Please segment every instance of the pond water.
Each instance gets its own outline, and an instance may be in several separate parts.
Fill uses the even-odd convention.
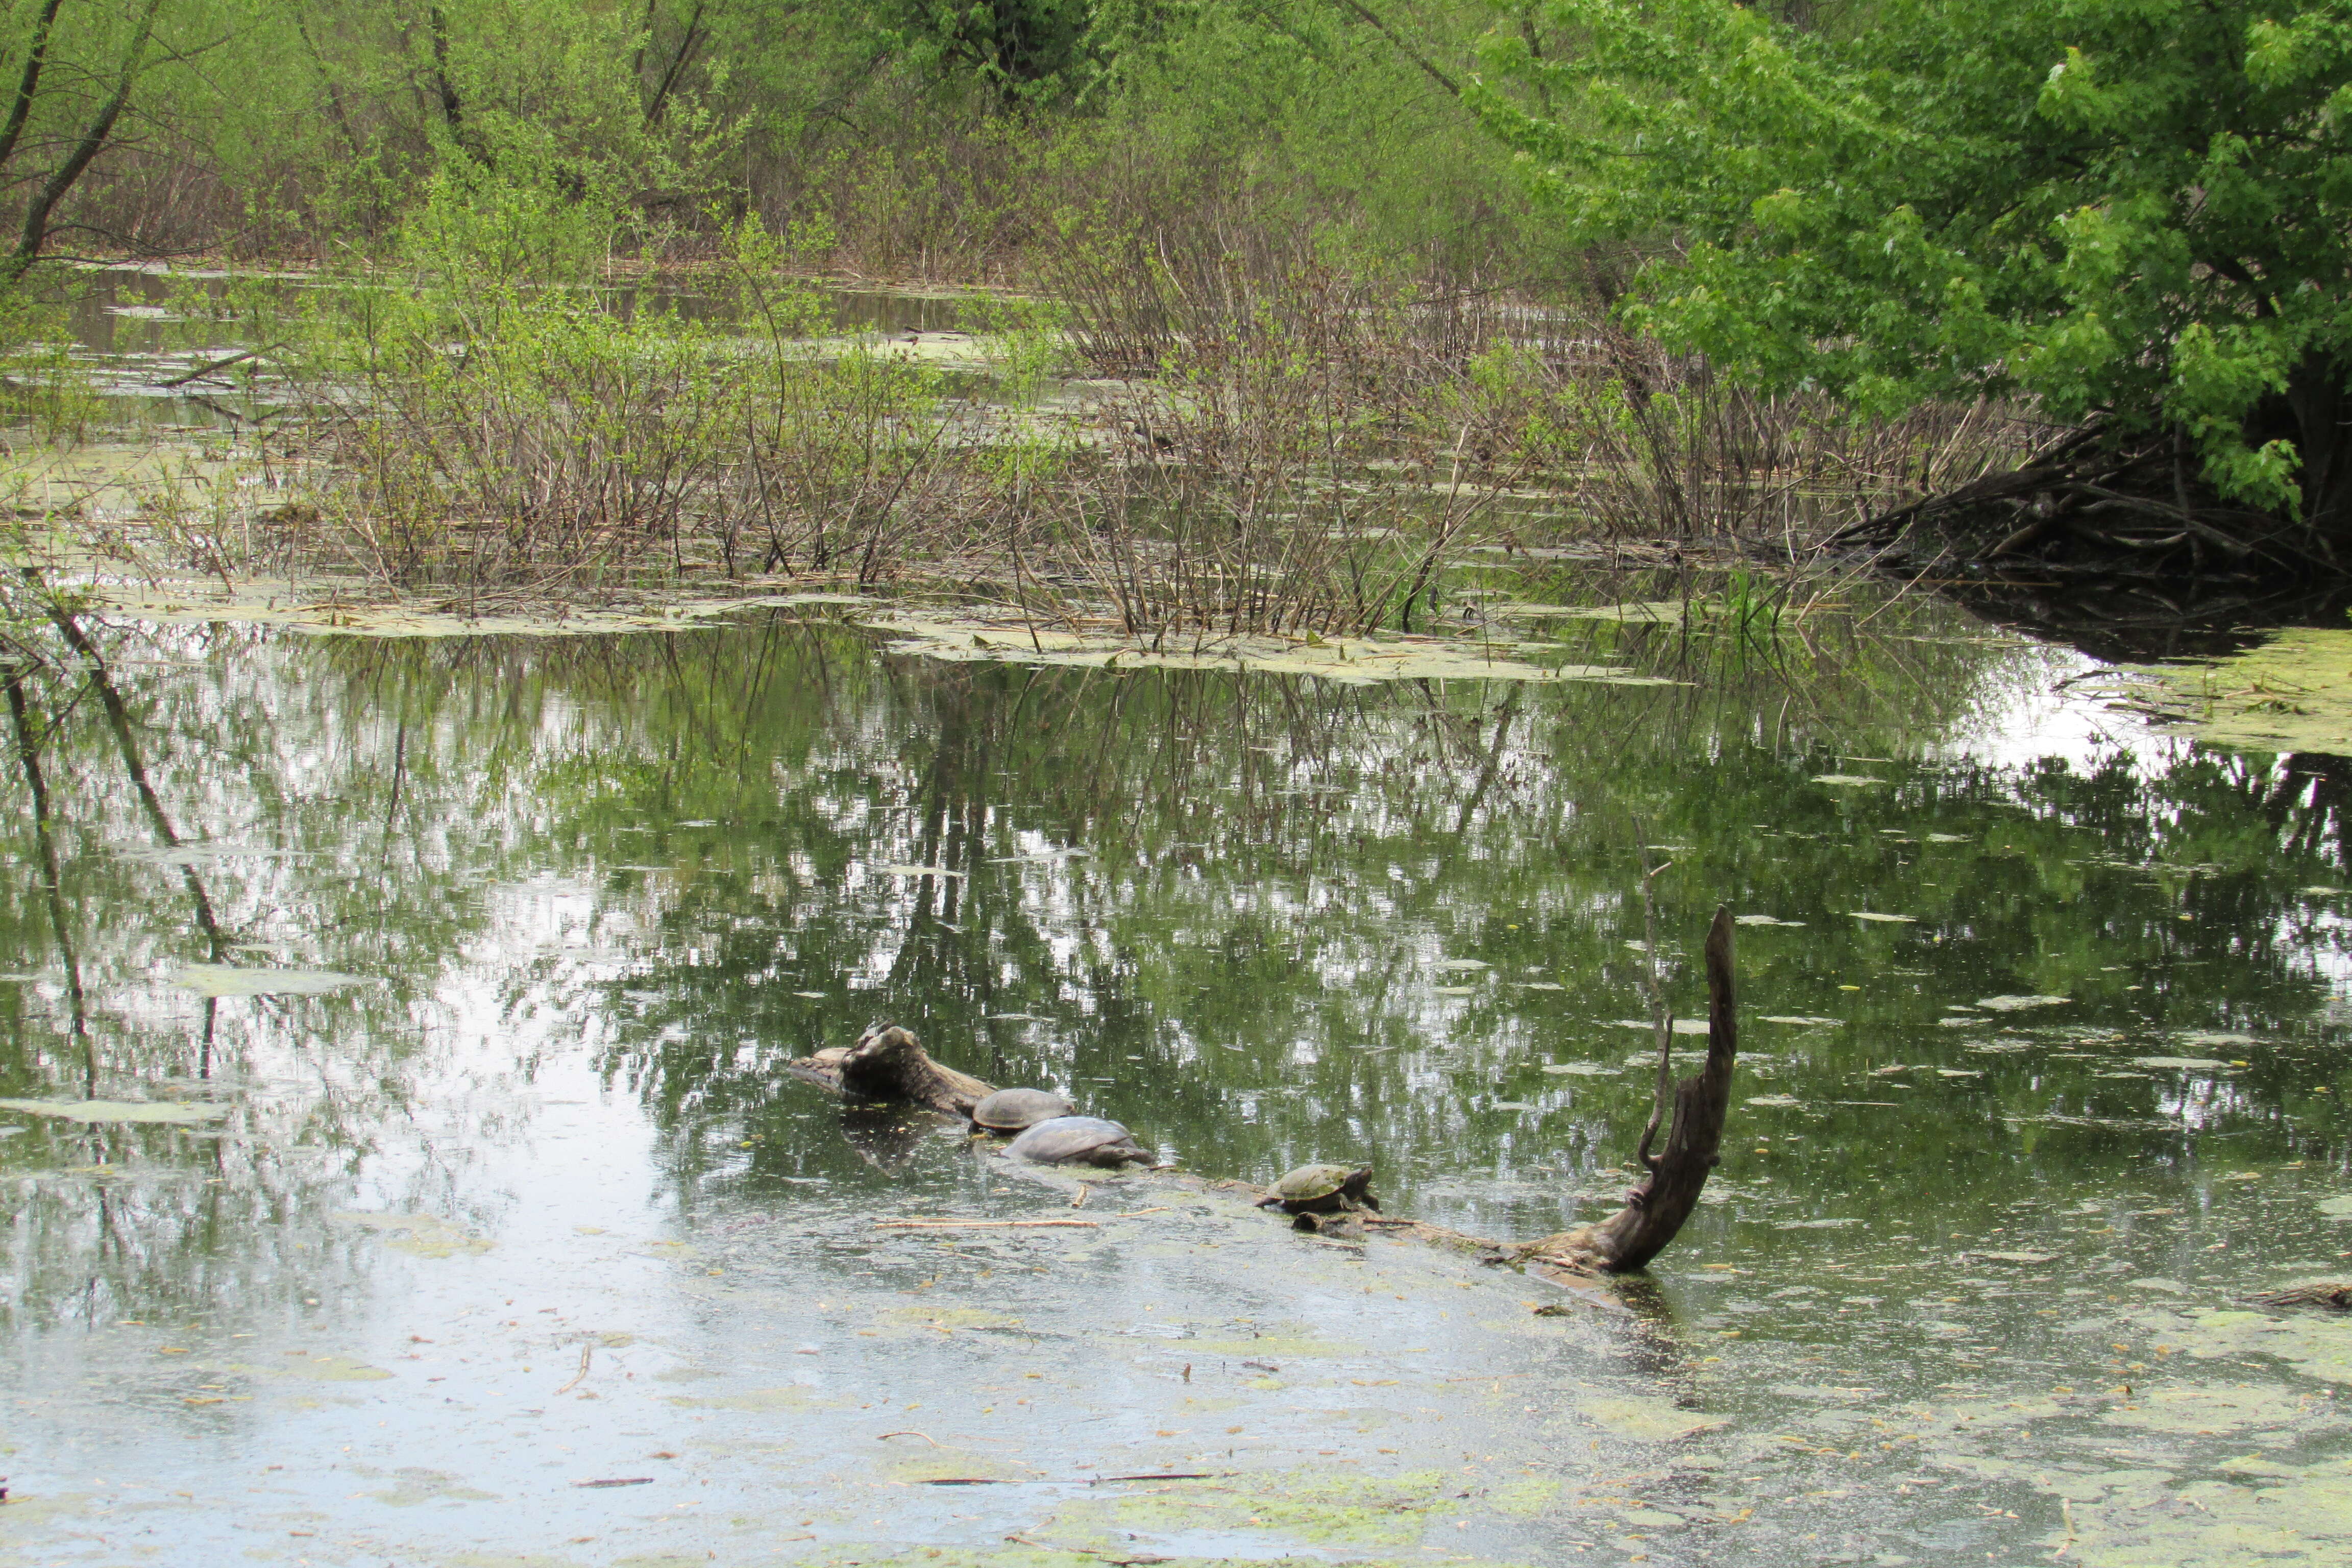
[[[2352,1323],[2244,1307],[2246,1293],[2352,1269],[2349,763],[2212,752],[2101,706],[2084,656],[2011,637],[1927,599],[1854,594],[1762,648],[1694,627],[1553,616],[1512,629],[1524,647],[1664,682],[1324,684],[1301,677],[1002,667],[892,656],[821,607],[668,635],[404,640],[92,620],[103,668],[23,688],[43,809],[12,738],[0,807],[0,1193],[5,1193],[1,1563],[1380,1562],[2339,1563],[2352,1547]],[[1263,1181],[1306,1159],[1368,1160],[1388,1211],[1524,1239],[1613,1207],[1649,1102],[1643,855],[1668,998],[1697,1014],[1696,943],[1718,901],[1738,914],[1744,1039],[1725,1161],[1693,1226],[1613,1311],[1498,1268],[1402,1242],[1340,1247],[1169,1178],[1036,1181],[929,1122],[852,1118],[782,1064],[887,1018],[990,1081],[1055,1086],[1201,1176]],[[177,1121],[71,1121],[24,1102],[135,1101]],[[942,1217],[1057,1222],[960,1230],[877,1223]],[[1689,584],[1608,584],[1612,597],[1656,601]]]

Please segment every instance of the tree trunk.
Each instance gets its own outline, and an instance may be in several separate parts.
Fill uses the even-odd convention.
[[[2331,358],[2313,356],[2291,373],[2282,400],[2293,422],[2293,437],[2303,461],[2297,479],[2302,490],[2305,519],[2317,551],[2333,557],[2352,552],[2352,401],[2346,395],[2347,368]]]
[[[1709,1000],[1708,1050],[1702,1071],[1678,1084],[1664,1146],[1658,1154],[1642,1156],[1649,1173],[1627,1194],[1625,1207],[1596,1223],[1516,1248],[1521,1260],[1587,1272],[1625,1273],[1641,1269],[1671,1242],[1695,1209],[1711,1170],[1717,1164],[1737,1048],[1732,918],[1727,907],[1718,909],[1705,943],[1705,963]]]
[[[110,143],[118,119],[126,108],[147,65],[147,54],[162,0],[148,0],[137,20],[111,91],[66,155],[28,200],[16,249],[0,263],[0,285],[14,286],[37,259],[47,237],[53,212],[85,173],[92,161]]]

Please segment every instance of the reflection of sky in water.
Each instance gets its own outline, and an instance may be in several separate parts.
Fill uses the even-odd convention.
[[[188,845],[163,844],[87,692],[48,742],[68,933],[89,998],[83,1053],[37,875],[0,894],[0,1097],[221,1096],[235,1107],[219,1133],[33,1122],[0,1143],[7,1228],[11,1518],[38,1553],[156,1521],[190,1563],[236,1552],[438,1562],[461,1550],[859,1557],[872,1546],[1009,1552],[1008,1532],[1093,1550],[1398,1556],[1437,1543],[1496,1559],[2020,1560],[2063,1545],[2083,1562],[2228,1560],[2252,1496],[2231,1466],[2259,1449],[2274,1512],[2334,1552],[2327,1477],[2347,1451],[2327,1392],[2352,1373],[2342,1324],[2231,1317],[2236,1295],[2337,1263],[2347,1232],[2315,1206],[2345,1185],[2342,983],[2344,851],[2333,773],[2199,752],[2102,708],[2074,655],[1985,646],[1957,618],[1915,602],[1775,677],[1630,627],[1568,628],[1688,687],[1320,690],[1297,683],[877,663],[845,637],[782,627],[625,642],[404,646],[196,633],[107,634],[158,801]],[[1512,1237],[1541,1234],[1610,1202],[1647,1105],[1637,845],[1667,845],[1658,917],[1676,1010],[1696,1008],[1686,956],[1715,899],[1803,924],[1740,929],[1748,1050],[1715,1200],[1661,1268],[1654,1318],[1529,1316],[1541,1287],[1416,1247],[1329,1248],[1202,1200],[1024,1182],[921,1124],[848,1122],[781,1064],[887,1016],[993,1081],[1054,1081],[1209,1175],[1264,1179],[1303,1158],[1371,1158],[1390,1208]],[[201,999],[162,977],[210,956],[189,912],[201,885],[236,961],[379,976],[335,996]],[[1084,1488],[1086,1475],[1231,1470],[1223,1493]],[[951,1234],[877,1229],[876,1219],[948,1215],[1058,1223]],[[36,864],[27,795],[11,784],[6,853]],[[2135,1068],[2148,1056],[2246,1062],[2219,1070]]]

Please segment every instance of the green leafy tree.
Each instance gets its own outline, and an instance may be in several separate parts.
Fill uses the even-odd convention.
[[[1885,0],[1866,6],[1759,9],[1721,0],[1531,0],[1519,30],[1496,29],[1473,97],[1583,242],[1634,241],[1652,250],[1626,307],[1633,323],[1771,388],[1822,388],[1874,413],[1938,398],[2027,394],[2059,418],[2104,420],[2123,437],[2177,440],[2225,496],[2294,514],[2321,536],[2352,537],[2352,447],[2344,432],[2352,346],[2352,8],[2345,0]]]

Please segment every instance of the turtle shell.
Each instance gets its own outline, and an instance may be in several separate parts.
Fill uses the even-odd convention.
[[[1076,1108],[1058,1094],[1037,1089],[1018,1088],[998,1090],[975,1103],[970,1114],[973,1122],[982,1129],[994,1132],[1015,1133],[1045,1121],[1070,1116]]]
[[[1007,1146],[1006,1154],[1040,1163],[1082,1163],[1115,1168],[1130,1162],[1151,1164],[1155,1157],[1137,1145],[1128,1129],[1115,1121],[1095,1117],[1066,1115],[1038,1122],[1021,1133]]]
[[[1292,1215],[1350,1211],[1361,1207],[1378,1211],[1380,1205],[1368,1190],[1372,1173],[1370,1166],[1352,1167],[1339,1164],[1318,1163],[1297,1167],[1278,1179],[1259,1201],[1259,1206],[1278,1206]]]

